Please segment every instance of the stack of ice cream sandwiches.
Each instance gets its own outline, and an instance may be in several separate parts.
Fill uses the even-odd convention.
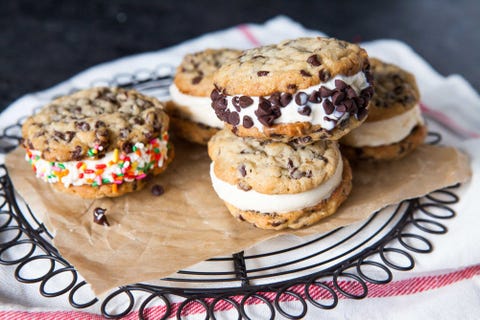
[[[368,113],[368,105],[374,93],[373,84],[367,53],[357,45],[331,38],[300,38],[273,45],[264,46],[245,51],[235,59],[222,65],[213,77],[214,88],[211,94],[211,104],[218,118],[225,123],[225,128],[214,135],[208,144],[209,155],[212,160],[210,171],[213,187],[233,215],[240,220],[249,222],[257,227],[267,229],[301,228],[312,224],[334,213],[351,191],[352,174],[348,160],[341,155],[338,140],[364,121]]]

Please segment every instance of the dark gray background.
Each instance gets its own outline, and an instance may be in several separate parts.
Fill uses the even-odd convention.
[[[127,55],[163,48],[204,33],[247,22],[261,22],[279,14],[286,14],[309,28],[321,30],[332,36],[350,41],[362,41],[383,38],[396,38],[409,44],[442,74],[459,73],[466,77],[478,91],[480,87],[480,0],[444,1],[425,0],[383,1],[267,1],[263,0],[227,1],[190,1],[172,0],[160,1],[144,0],[128,1],[86,0],[80,1],[0,0],[0,111],[22,94],[47,88],[93,65]]]

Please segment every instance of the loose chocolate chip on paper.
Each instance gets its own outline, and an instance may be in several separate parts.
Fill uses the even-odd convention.
[[[312,103],[320,103],[322,99],[321,100],[320,93],[318,91],[314,90],[309,96],[308,101]]]
[[[272,94],[268,99],[274,107],[275,106],[280,106],[280,96],[281,96],[280,92],[276,92]]]
[[[152,195],[156,196],[160,196],[160,195],[164,194],[165,190],[164,190],[163,186],[162,186],[158,184],[154,184],[156,185],[152,186],[151,191]]]
[[[216,101],[217,99],[221,97],[221,93],[216,89],[213,89],[210,95],[210,99],[211,97],[212,101]]]
[[[356,92],[352,87],[348,86],[345,91],[347,95],[347,96],[349,99],[353,99],[353,98],[357,97],[357,93]]]
[[[104,208],[96,207],[94,210],[93,215],[94,213],[94,223],[96,223],[100,225],[109,226],[110,226],[105,214],[106,213],[106,209]]]
[[[280,98],[280,105],[281,107],[285,107],[290,103],[292,99],[292,95],[289,93],[283,93]]]
[[[326,114],[329,115],[333,113],[335,109],[334,105],[333,104],[330,100],[325,100],[322,105]]]
[[[307,60],[308,63],[313,66],[319,66],[321,65],[321,61],[319,59],[317,55],[311,55]]]
[[[257,74],[257,76],[261,77],[263,76],[267,76],[269,73],[269,71],[258,71]]]

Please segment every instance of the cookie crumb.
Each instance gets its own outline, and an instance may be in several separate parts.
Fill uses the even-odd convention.
[[[107,209],[98,207],[97,206],[94,210],[94,222],[100,225],[109,226],[111,226],[110,225],[105,214]]]
[[[155,185],[151,188],[151,191],[152,195],[157,196],[159,196],[165,193],[164,188],[160,185],[157,184]]]

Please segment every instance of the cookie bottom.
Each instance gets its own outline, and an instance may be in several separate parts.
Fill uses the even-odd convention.
[[[283,213],[263,213],[251,210],[242,210],[226,202],[225,203],[231,214],[239,220],[248,222],[261,229],[270,229],[279,230],[288,228],[297,229],[311,225],[335,213],[340,205],[342,204],[351,192],[352,184],[352,171],[347,159],[343,158],[344,166],[342,176],[342,180],[338,187],[333,191],[329,198],[323,200],[317,205],[299,210]]]
[[[163,172],[164,172],[173,159],[175,154],[173,146],[171,144],[168,153],[168,157],[162,166],[151,171],[144,179],[127,182],[117,185],[116,189],[112,188],[112,184],[104,184],[97,187],[90,186],[88,185],[72,186],[65,187],[65,185],[59,182],[52,184],[52,187],[58,191],[78,196],[87,199],[97,199],[107,197],[118,197],[131,192],[138,191],[144,188],[150,178]]]
[[[413,128],[409,135],[399,142],[388,145],[372,147],[363,147],[359,148],[343,145],[340,146],[342,154],[347,157],[351,161],[365,160],[378,161],[384,161],[397,160],[402,158],[414,151],[417,147],[423,143],[427,134],[427,127],[424,125],[418,125]]]
[[[331,130],[327,130],[318,125],[313,125],[309,122],[300,122],[280,124],[275,124],[270,127],[263,127],[263,131],[260,131],[257,127],[246,128],[240,125],[236,126],[225,123],[225,127],[231,130],[235,134],[240,137],[249,137],[264,140],[272,140],[287,143],[293,141],[307,144],[317,140],[338,140],[345,135],[362,124],[363,120],[358,120],[354,117],[350,117],[348,120],[341,122],[338,126]]]

